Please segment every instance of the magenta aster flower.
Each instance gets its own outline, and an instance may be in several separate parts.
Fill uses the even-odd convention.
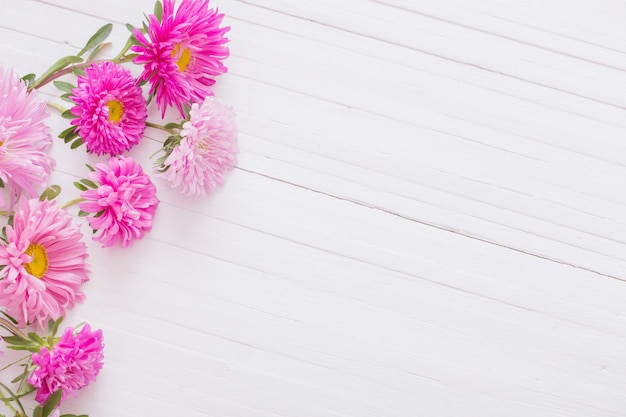
[[[208,95],[212,95],[211,87],[215,82],[214,78],[228,70],[221,62],[229,56],[229,51],[225,44],[229,40],[223,36],[231,27],[220,27],[224,15],[218,13],[217,9],[209,9],[209,0],[183,0],[175,13],[174,8],[174,0],[164,0],[161,22],[154,14],[149,16],[147,39],[138,28],[133,32],[140,44],[131,48],[140,55],[134,59],[134,63],[144,65],[144,70],[139,79],[150,81],[151,85],[150,94],[155,94],[157,105],[163,116],[168,106],[176,106],[184,117],[183,104],[202,101]]]
[[[44,186],[54,166],[54,161],[45,153],[52,140],[49,129],[44,122],[48,116],[45,103],[37,98],[36,92],[28,92],[26,86],[12,70],[0,66],[0,179],[8,189],[10,194],[9,208],[12,209],[14,203],[24,191],[30,197],[34,197],[38,194],[34,187]],[[0,192],[0,205],[5,206],[4,198]]]
[[[22,199],[15,211],[13,225],[6,227],[6,243],[0,245],[0,265],[5,265],[0,274],[0,304],[6,307],[7,313],[15,317],[22,326],[28,323],[36,323],[43,328],[49,319],[56,319],[64,314],[65,310],[84,300],[84,295],[80,290],[81,285],[88,280],[88,269],[86,265],[87,249],[79,228],[71,224],[71,217],[56,202]]]
[[[214,97],[207,97],[201,105],[193,104],[190,113],[190,120],[182,126],[180,145],[176,146],[165,160],[160,174],[171,186],[181,188],[183,193],[189,196],[198,196],[204,193],[209,193],[224,181],[224,173],[228,170],[233,168],[236,162],[237,144],[237,131],[235,121],[235,111],[230,107],[225,105],[218,99]]]
[[[34,353],[31,358],[35,367],[27,381],[37,389],[35,400],[43,404],[51,394],[59,389],[63,389],[61,402],[65,401],[68,396],[76,397],[76,391],[85,387],[95,380],[103,365],[103,339],[101,330],[91,331],[90,325],[86,324],[75,334],[73,328],[66,328],[59,341],[50,349],[42,347],[39,353]]]
[[[88,219],[90,226],[98,232],[93,239],[100,242],[105,247],[112,246],[119,241],[122,247],[128,247],[134,239],[141,239],[146,231],[151,230],[153,218],[159,202],[156,196],[156,188],[149,178],[135,161],[129,157],[109,158],[108,163],[99,163],[95,165],[95,171],[90,173],[88,177],[98,185],[98,189],[92,189],[82,192],[81,196],[85,201],[80,203],[79,208],[84,212],[92,214]]]
[[[77,104],[70,110],[77,118],[72,120],[71,124],[77,126],[77,131],[85,144],[89,152],[100,155],[107,154],[113,156],[118,155],[136,145],[143,136],[147,114],[146,102],[143,96],[141,88],[137,86],[135,80],[129,71],[121,66],[111,62],[93,63],[85,69],[85,76],[78,76],[77,87],[73,89],[70,98]]]

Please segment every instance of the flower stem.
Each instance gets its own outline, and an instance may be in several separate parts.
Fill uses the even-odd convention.
[[[167,128],[165,126],[154,123],[147,121],[146,122],[146,126],[161,130],[162,130],[171,134],[173,134],[173,135],[178,133],[176,130]]]
[[[83,198],[77,198],[72,200],[71,200],[62,205],[61,208],[64,209],[76,204],[86,200]]]
[[[8,320],[2,317],[0,317],[0,327],[4,328],[10,332],[15,336],[24,340],[29,340],[27,336],[22,332],[12,323]]]
[[[3,393],[1,397],[3,402],[10,408],[11,408],[15,415],[20,415],[16,409],[9,403],[14,400],[17,404],[22,413],[21,415],[27,416],[24,408],[20,401],[18,396],[14,393],[12,391],[9,387],[2,383],[0,383],[0,387],[4,388],[4,390],[8,393],[11,398],[10,399],[5,397]]]
[[[110,61],[119,64],[132,61],[132,57],[122,55],[117,57],[112,60],[96,60],[79,64],[72,65],[64,68],[51,74],[45,78],[31,85],[28,89],[29,92],[34,89],[38,89],[63,76],[69,74],[73,72],[74,68],[78,68],[83,69],[92,64],[93,63],[98,63]]]
[[[60,112],[60,113],[64,113],[67,109],[66,109],[57,103],[50,101],[49,101],[46,103],[48,107],[53,108]]]

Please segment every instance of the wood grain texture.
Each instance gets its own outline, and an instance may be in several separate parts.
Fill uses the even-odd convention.
[[[240,133],[240,161],[224,186],[208,198],[189,201],[157,181],[160,203],[154,230],[131,249],[102,249],[90,241],[91,281],[86,285],[87,302],[72,312],[68,322],[88,321],[106,332],[106,364],[98,382],[67,403],[66,411],[88,412],[90,416],[341,417],[472,416],[551,417],[626,416],[626,192],[626,94],[626,4],[615,0],[481,1],[442,0],[274,0],[214,0],[231,26],[229,72],[216,83],[216,94],[236,108]],[[138,24],[153,1],[0,0],[0,64],[13,66],[21,73],[40,72],[60,56],[77,52],[96,27],[114,21],[112,54],[127,38],[125,23]],[[83,163],[98,159],[69,151],[59,141],[52,150],[58,166],[52,181],[64,185],[63,199],[72,199],[71,182],[85,175]],[[146,168],[164,136],[149,128],[144,141],[131,152]],[[55,132],[64,128],[64,121],[55,116],[50,123]]]

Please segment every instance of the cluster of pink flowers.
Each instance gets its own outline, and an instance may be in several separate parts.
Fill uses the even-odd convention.
[[[224,15],[209,6],[209,0],[182,0],[176,8],[174,0],[159,0],[142,29],[133,29],[128,43],[115,59],[95,60],[99,48],[111,31],[112,25],[106,25],[97,32],[78,55],[54,65],[38,79],[32,74],[21,79],[12,69],[0,67],[0,204],[7,219],[0,239],[0,328],[8,332],[0,340],[8,348],[32,352],[23,365],[26,370],[11,382],[19,384],[15,393],[2,383],[0,398],[4,403],[17,402],[32,389],[39,404],[33,413],[44,417],[61,415],[57,406],[96,379],[104,363],[102,330],[92,330],[88,324],[76,329],[68,326],[58,338],[58,327],[71,308],[85,300],[83,286],[90,278],[87,249],[80,226],[68,209],[78,203],[78,218],[84,218],[93,232],[93,239],[105,247],[115,246],[128,247],[151,231],[159,204],[156,185],[142,167],[127,153],[143,139],[146,126],[168,132],[153,168],[156,176],[189,198],[208,194],[224,182],[226,172],[235,166],[238,149],[234,110],[214,96],[212,88],[218,76],[228,71],[223,62],[229,55],[226,35],[230,28],[222,25]],[[58,135],[74,149],[84,144],[87,152],[106,159],[88,167],[90,172],[74,184],[80,191],[80,197],[62,205],[54,201],[61,189],[53,184],[43,191],[56,163],[47,153],[53,138],[45,120],[50,116],[43,101],[38,98],[36,89],[53,82],[71,106],[62,116],[70,120],[68,128]],[[162,121],[148,121],[149,107],[153,100]],[[171,107],[180,117],[166,124],[163,119]],[[137,78],[126,66],[127,62],[141,67]],[[90,51],[90,57],[84,61],[81,55]]]

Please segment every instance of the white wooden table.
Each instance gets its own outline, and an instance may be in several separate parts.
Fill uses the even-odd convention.
[[[65,405],[64,412],[88,413],[91,417],[194,416],[235,417],[449,417],[626,416],[626,28],[626,1],[612,0],[215,0],[231,28],[229,73],[218,80],[215,93],[237,109],[240,132],[240,161],[222,188],[207,198],[189,201],[157,181],[161,201],[154,230],[130,249],[104,249],[90,242],[91,281],[86,285],[87,302],[70,313],[68,324],[86,321],[105,330],[106,363],[98,381]],[[0,64],[14,66],[20,73],[41,72],[60,56],[75,53],[96,28],[112,20],[114,50],[128,37],[124,22],[139,25],[152,0],[0,0]],[[85,175],[84,162],[98,160],[70,150],[58,139],[52,150],[59,166],[52,179],[64,187],[63,201],[77,196],[70,183]],[[131,152],[146,168],[164,136],[150,128],[143,143]],[[50,124],[57,133],[66,126],[57,115]]]

